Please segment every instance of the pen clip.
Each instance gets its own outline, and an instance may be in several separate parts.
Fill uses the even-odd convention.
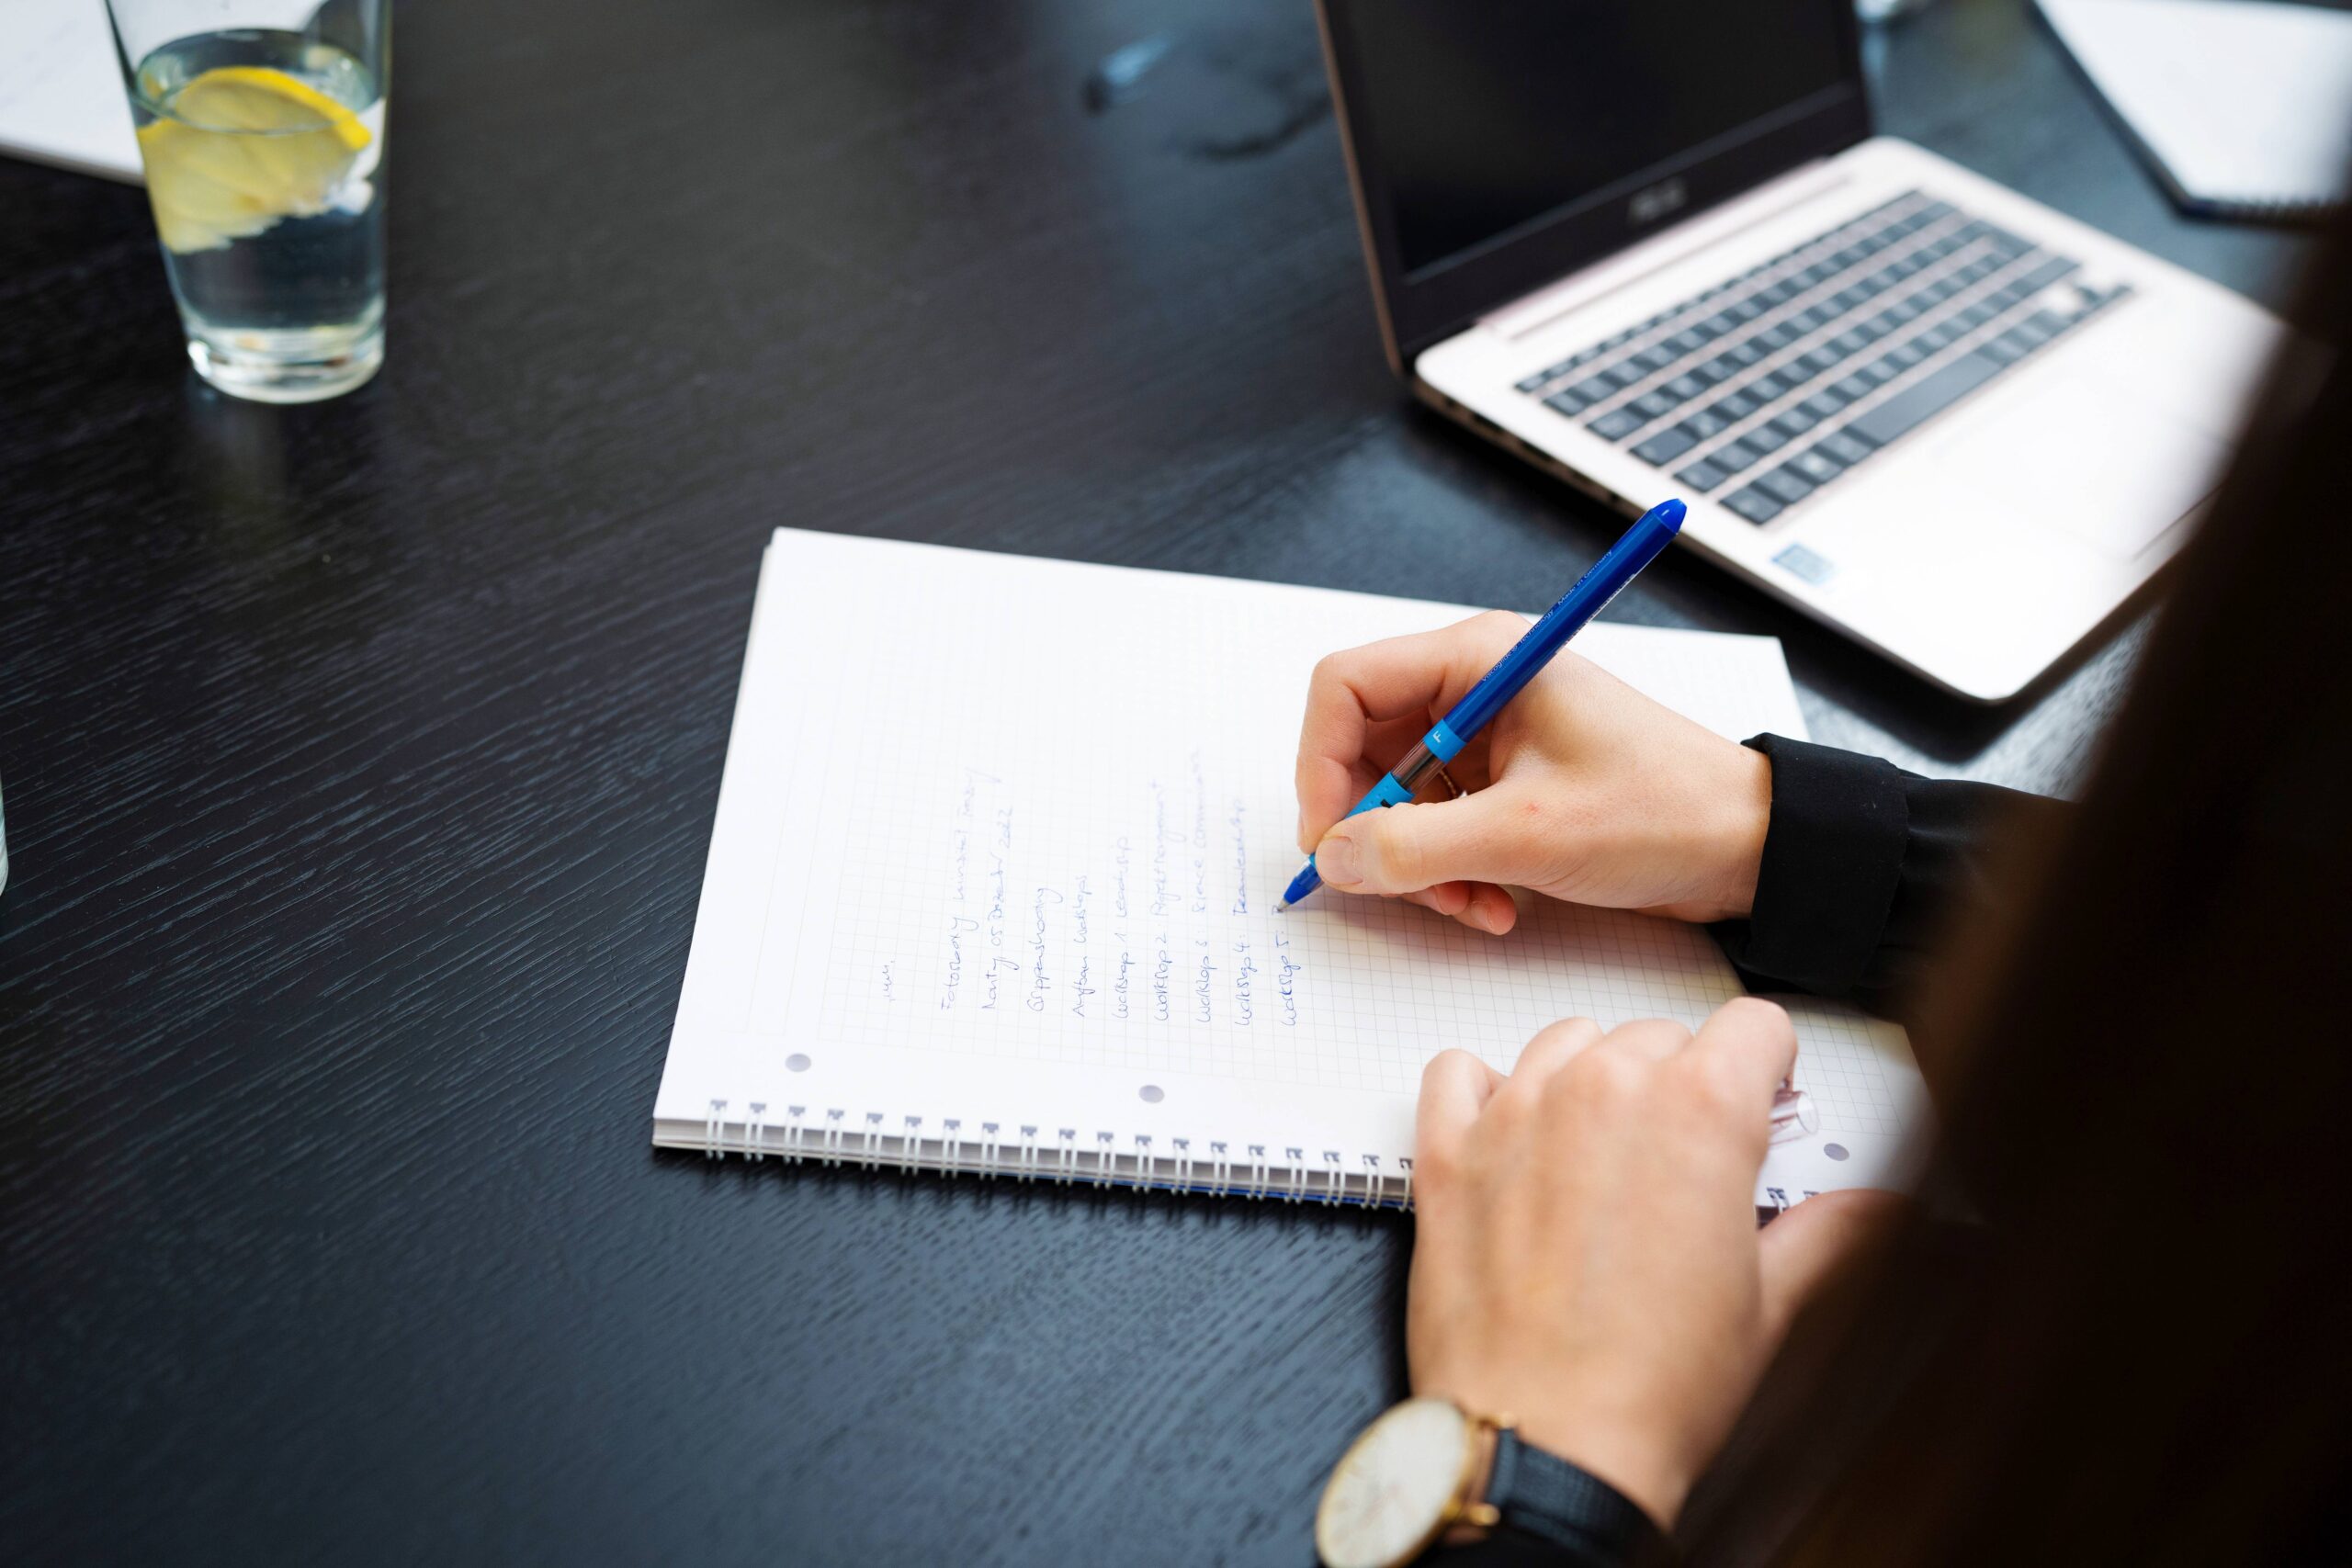
[[[1784,1081],[1774,1096],[1771,1108],[1770,1144],[1776,1145],[1792,1142],[1819,1131],[1820,1120],[1817,1109],[1808,1095]]]

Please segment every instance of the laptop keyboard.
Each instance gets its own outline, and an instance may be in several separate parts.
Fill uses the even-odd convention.
[[[1914,190],[1518,382],[1517,389],[1756,525],[1763,525],[2129,293],[2128,285],[2086,283],[2077,263]]]

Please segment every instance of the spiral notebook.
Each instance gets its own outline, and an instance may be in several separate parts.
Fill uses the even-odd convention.
[[[1292,769],[1307,672],[1323,652],[1460,618],[1458,606],[779,530],[767,547],[686,975],[654,1111],[655,1144],[707,1152],[1379,1205],[1410,1201],[1414,1094],[1426,1059],[1457,1044],[1506,1069],[1535,1030],[1560,1017],[1702,1019],[1742,987],[1705,931],[1670,921],[1532,900],[1510,936],[1492,939],[1403,903],[1327,895],[1278,916],[1272,907],[1298,862]],[[1898,1184],[1927,1102],[1903,1032],[1839,1006],[1800,1002],[1798,1081],[1820,1111],[1820,1132],[1772,1150],[1757,1197],[1781,1206],[1830,1187]],[[1575,649],[1726,736],[1804,730],[1777,641],[1595,624]]]

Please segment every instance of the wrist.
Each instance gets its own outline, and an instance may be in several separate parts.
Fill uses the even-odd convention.
[[[1709,863],[1715,868],[1718,884],[1715,898],[1716,919],[1746,919],[1753,913],[1765,843],[1771,825],[1772,770],[1770,757],[1740,745],[1726,759],[1725,779],[1716,795],[1721,807],[1710,839]]]

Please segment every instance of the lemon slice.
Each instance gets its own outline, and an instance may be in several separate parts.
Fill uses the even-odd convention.
[[[232,66],[205,71],[183,86],[165,106],[169,116],[148,124],[138,134],[160,237],[167,249],[180,254],[218,248],[265,231],[285,217],[314,215],[326,209],[351,169],[374,138],[352,109],[285,72],[265,67]]]

